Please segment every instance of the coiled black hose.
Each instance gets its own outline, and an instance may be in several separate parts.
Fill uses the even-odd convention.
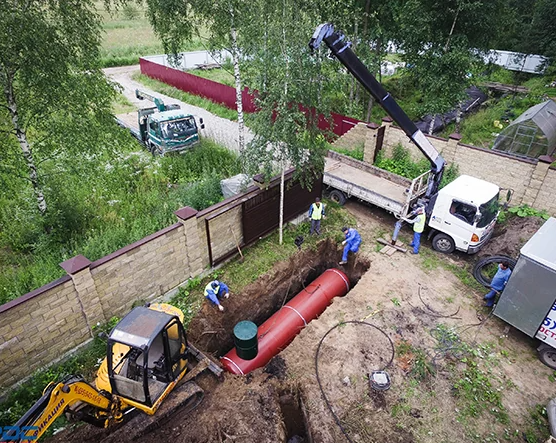
[[[495,255],[493,256],[488,256],[481,259],[477,262],[473,268],[473,275],[476,280],[482,285],[486,287],[490,286],[492,279],[493,278],[488,276],[483,273],[483,268],[493,263],[500,263],[506,261],[509,263],[509,267],[512,271],[516,264],[516,259],[508,256],[502,255]]]

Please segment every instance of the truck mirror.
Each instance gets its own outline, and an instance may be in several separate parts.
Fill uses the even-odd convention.
[[[200,128],[203,129],[205,128],[205,125],[203,124],[201,124]]]
[[[202,126],[203,124],[203,118],[199,118],[199,121]]]
[[[513,190],[509,189],[508,190],[506,196],[506,203],[508,203],[508,205],[511,200],[513,192]]]
[[[474,219],[474,223],[476,223],[481,219],[482,215],[483,214],[479,211],[477,211],[477,212]]]

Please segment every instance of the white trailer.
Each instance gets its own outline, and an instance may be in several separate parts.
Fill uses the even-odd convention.
[[[495,315],[532,338],[540,339],[541,344],[538,348],[538,355],[540,360],[549,367],[556,370],[556,225],[556,219],[551,217],[542,226],[521,249],[519,257],[506,286],[497,303],[494,310]]]

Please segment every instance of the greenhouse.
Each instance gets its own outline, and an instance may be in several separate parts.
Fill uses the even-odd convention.
[[[549,100],[530,108],[516,119],[498,135],[492,149],[530,158],[537,158],[544,155],[553,156],[556,150],[556,102]]]

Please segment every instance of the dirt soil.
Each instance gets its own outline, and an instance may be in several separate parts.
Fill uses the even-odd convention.
[[[546,406],[554,391],[554,384],[549,379],[553,372],[537,360],[534,341],[514,330],[482,308],[482,294],[469,289],[443,263],[463,268],[476,259],[461,255],[443,256],[433,252],[426,241],[419,256],[397,252],[391,256],[381,254],[375,240],[394,227],[390,218],[363,205],[349,202],[345,207],[355,216],[363,241],[360,253],[351,257],[345,270],[352,283],[352,290],[344,297],[336,299],[318,319],[312,321],[289,346],[266,366],[245,377],[226,375],[221,383],[208,373],[197,378],[197,382],[205,391],[205,400],[196,410],[186,415],[177,414],[168,422],[135,440],[139,442],[348,442],[338,423],[354,442],[448,442],[525,441],[524,433],[531,421],[531,411],[539,404]],[[325,240],[316,252],[301,250],[289,263],[277,263],[273,270],[238,294],[233,292],[225,304],[226,312],[221,313],[206,303],[189,328],[189,339],[202,349],[219,358],[233,346],[232,329],[237,322],[248,319],[260,324],[327,268],[338,267],[341,246]],[[467,404],[459,397],[455,386],[466,368],[465,360],[455,352],[457,344],[453,337],[439,342],[438,327],[454,329],[461,340],[472,345],[479,368],[490,369],[487,381],[483,380],[479,390],[489,386],[502,395],[502,405],[508,416],[507,424],[496,420],[497,407],[473,404],[479,410],[476,417],[465,415]],[[518,220],[510,222],[488,247],[488,254],[516,254],[523,242],[537,229],[532,222],[523,223]],[[386,392],[369,388],[369,373],[384,369],[390,374],[391,386]],[[71,433],[62,433],[56,440],[79,442],[89,440],[82,427]],[[315,356],[318,348],[318,377],[315,370]],[[336,414],[338,422],[327,407],[327,401]],[[393,345],[397,353],[392,361]]]
[[[501,224],[496,227],[493,237],[481,252],[477,255],[482,257],[490,255],[499,254],[506,255],[517,259],[521,248],[527,241],[542,225],[545,221],[542,218],[536,217],[523,218],[515,216],[508,220],[506,224]]]

